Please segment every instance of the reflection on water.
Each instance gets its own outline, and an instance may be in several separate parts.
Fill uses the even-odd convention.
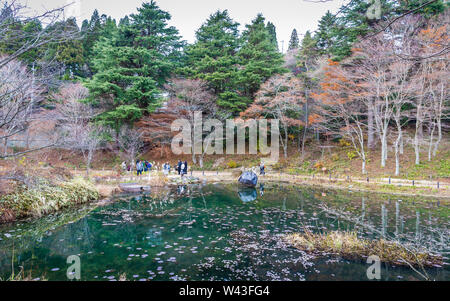
[[[447,202],[425,201],[377,195],[370,195],[266,184],[259,187],[259,192],[255,189],[244,189],[231,185],[187,185],[153,191],[151,195],[122,196],[107,206],[95,208],[88,206],[27,223],[23,222],[0,227],[0,277],[7,278],[11,272],[11,261],[14,252],[14,267],[24,266],[26,272],[31,270],[34,277],[44,277],[50,280],[66,280],[67,256],[78,255],[81,260],[81,280],[115,280],[125,272],[128,279],[141,280],[366,280],[367,263],[347,261],[332,255],[317,258],[284,245],[279,238],[283,234],[302,231],[305,227],[316,232],[339,230],[356,231],[360,237],[371,239],[384,238],[410,244],[448,257],[449,247],[448,237],[449,209]],[[408,268],[383,265],[382,280],[411,280],[422,279],[417,273]],[[449,280],[449,268],[445,266],[425,270],[432,279]]]
[[[257,198],[257,193],[255,188],[246,187],[244,188],[240,188],[238,192],[238,194],[241,200],[245,203],[255,201]]]

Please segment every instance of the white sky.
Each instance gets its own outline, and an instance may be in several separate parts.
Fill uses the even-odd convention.
[[[195,32],[208,17],[218,9],[227,9],[234,20],[241,24],[241,30],[259,13],[263,13],[267,21],[271,21],[276,27],[278,40],[281,48],[283,39],[285,51],[292,31],[296,27],[300,40],[307,30],[312,31],[316,30],[319,19],[329,10],[335,13],[346,0],[335,0],[325,3],[315,3],[302,0],[156,0],[159,7],[171,14],[172,19],[169,23],[177,28],[184,39],[191,43],[195,41]],[[75,16],[79,24],[85,19],[89,19],[96,7],[100,15],[104,14],[114,17],[116,21],[128,14],[136,12],[136,8],[140,6],[145,1],[139,0],[22,0],[31,8],[38,13],[45,9],[50,9],[62,6],[68,3],[74,3],[66,11],[66,16]]]

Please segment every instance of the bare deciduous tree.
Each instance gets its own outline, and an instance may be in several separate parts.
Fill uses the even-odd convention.
[[[423,56],[420,61],[419,67],[414,75],[412,80],[416,86],[414,103],[415,109],[416,129],[414,139],[414,146],[416,158],[415,163],[420,165],[420,148],[424,141],[423,132],[423,127],[427,126],[429,130],[428,153],[428,160],[435,156],[442,138],[442,120],[448,110],[449,70],[448,71],[449,52],[438,55],[433,54],[445,48],[445,45],[448,41],[448,23],[449,14],[445,13],[439,18],[430,24],[418,34],[416,52]],[[437,138],[434,142],[434,135],[437,130]],[[447,22],[441,22],[446,20]]]
[[[288,133],[289,127],[305,125],[306,124],[295,117],[300,113],[302,105],[306,102],[305,98],[303,97],[302,90],[303,83],[300,79],[292,75],[276,75],[269,79],[264,83],[262,84],[260,89],[256,95],[255,101],[246,111],[241,114],[242,117],[274,117],[280,121],[280,125],[285,135],[280,135],[280,140],[282,145],[285,159],[287,158],[288,144]]]
[[[136,159],[143,147],[144,143],[142,139],[143,135],[142,131],[132,128],[128,126],[123,126],[120,130],[117,138],[117,142],[119,146],[119,150],[126,155],[126,160],[129,162],[131,167],[133,168]]]
[[[6,65],[0,68],[0,138],[4,144],[4,152],[2,157],[13,156],[14,154],[7,154],[7,144],[9,138],[26,130],[29,120],[33,110],[41,98],[42,88],[31,73],[28,71],[26,66],[16,60],[12,60]]]
[[[73,151],[81,152],[84,158],[86,166],[86,174],[89,178],[90,167],[95,153],[104,141],[104,130],[91,123],[96,112],[91,105],[80,102],[88,96],[88,90],[79,83],[69,83],[62,86],[58,93],[54,94],[54,98],[59,101],[56,107],[55,113],[53,117],[57,122],[61,139],[59,146],[64,147]]]
[[[199,137],[194,136],[195,132],[194,130],[195,112],[201,112],[202,117],[212,118],[216,118],[220,117],[225,120],[225,116],[221,116],[221,112],[216,104],[215,97],[212,91],[208,87],[205,81],[197,79],[194,80],[190,79],[173,79],[166,87],[172,97],[170,107],[176,107],[175,113],[176,117],[188,120],[191,125],[191,139],[192,159],[194,164],[198,162],[194,152],[195,142]],[[202,153],[201,160],[205,154]]]
[[[72,145],[81,151],[85,160],[86,168],[86,176],[89,177],[90,170],[92,161],[95,153],[103,142],[104,141],[103,136],[102,129],[92,124],[86,124],[83,131],[78,137],[77,144]]]
[[[364,88],[357,84],[351,73],[346,70],[337,62],[329,61],[329,65],[325,69],[325,76],[321,83],[321,93],[313,95],[319,104],[321,104],[323,111],[323,115],[327,116],[322,125],[323,130],[330,135],[339,135],[351,141],[351,144],[361,160],[361,170],[364,175],[366,172],[366,163],[367,161],[365,149],[365,138],[366,126],[365,121],[367,105],[365,102],[365,94],[360,91]]]
[[[79,38],[79,33],[77,29],[70,30],[64,29],[54,25],[62,19],[65,10],[68,5],[45,11],[41,14],[30,15],[30,11],[27,6],[16,0],[10,1],[6,1],[0,0],[0,39],[4,43],[10,45],[17,45],[16,50],[8,56],[0,57],[0,69],[10,62],[18,58],[22,55],[30,51],[51,43],[60,43],[72,39]],[[45,25],[36,32],[28,32],[23,30],[21,25],[30,23],[32,22],[39,23]]]

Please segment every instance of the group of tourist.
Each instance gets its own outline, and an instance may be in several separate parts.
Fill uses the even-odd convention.
[[[136,171],[138,176],[139,176],[146,172],[150,172],[154,166],[157,171],[159,169],[155,164],[155,162],[151,163],[147,160],[141,161],[143,160],[137,160],[135,164]],[[175,171],[181,176],[185,176],[188,172],[188,165],[187,161],[177,160],[179,161],[175,167]],[[171,171],[172,167],[167,161],[162,166],[162,170],[165,175],[169,175]],[[122,162],[121,165],[122,170],[125,171],[131,172],[133,168],[132,168],[131,164],[127,164],[126,162]],[[265,166],[262,161],[259,166],[260,171],[260,175],[265,175]]]
[[[188,166],[187,160],[183,162],[179,160],[177,164],[176,171],[177,169],[178,175],[179,175],[183,176],[187,174]]]
[[[159,170],[159,169],[155,162],[151,163],[146,160],[137,160],[134,166],[125,162],[125,161],[121,163],[121,167],[124,172],[126,171],[131,172],[135,167],[137,176],[143,175],[143,173],[150,172],[152,169]],[[187,174],[188,170],[188,165],[187,161],[182,162],[180,159],[175,167],[175,171],[180,175],[183,176]],[[165,175],[169,175],[173,167],[166,161],[161,167],[161,169]]]
[[[152,163],[146,160],[142,161],[143,160],[137,160],[134,167],[135,167],[136,171],[138,176],[143,174],[145,172],[150,172],[152,168],[155,164],[154,162]],[[121,163],[121,167],[123,171],[127,171],[130,172],[134,169],[133,168],[132,164],[127,164],[125,161]]]

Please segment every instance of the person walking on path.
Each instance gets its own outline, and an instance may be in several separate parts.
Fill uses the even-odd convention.
[[[260,175],[265,175],[265,167],[263,162],[261,162],[260,165]]]
[[[167,162],[165,164],[164,162],[163,168],[163,172],[165,176],[167,176],[169,171],[169,166]]]
[[[182,162],[181,161],[180,170],[180,174],[182,178],[184,174],[184,172],[185,164]]]
[[[141,161],[139,160],[137,160],[136,167],[137,172],[137,176],[138,176],[142,175],[143,167],[143,165]]]

